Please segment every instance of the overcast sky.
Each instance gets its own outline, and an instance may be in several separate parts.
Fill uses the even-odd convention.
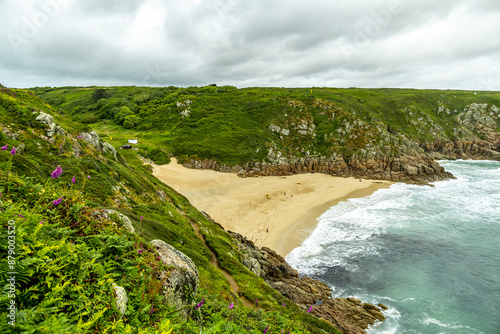
[[[297,87],[396,87],[479,90],[500,90],[500,0],[207,0],[0,0],[0,82],[8,87],[113,85],[182,86],[202,86],[214,83],[218,85]]]

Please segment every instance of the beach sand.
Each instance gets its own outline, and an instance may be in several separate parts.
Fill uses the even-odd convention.
[[[317,225],[317,218],[331,207],[350,198],[365,197],[382,188],[387,188],[393,183],[386,181],[376,181],[337,177],[321,174],[300,174],[288,176],[260,177],[240,178],[235,174],[204,170],[189,169],[182,166],[173,158],[169,165],[153,165],[153,175],[186,197],[198,210],[206,212],[227,230],[237,232],[251,240],[259,247],[267,246],[284,256],[297,247],[308,237]]]

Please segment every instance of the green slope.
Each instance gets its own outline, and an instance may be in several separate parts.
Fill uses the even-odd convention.
[[[0,152],[0,237],[1,241],[0,276],[4,288],[0,300],[0,333],[53,333],[62,332],[89,333],[167,333],[171,329],[177,333],[242,333],[261,333],[269,326],[268,334],[291,330],[295,333],[322,333],[337,332],[333,327],[301,310],[241,265],[242,256],[229,235],[216,224],[208,220],[182,196],[153,177],[147,165],[143,165],[137,154],[149,152],[159,143],[170,143],[171,138],[144,137],[146,144],[141,151],[125,151],[115,159],[113,155],[101,153],[77,136],[90,131],[89,126],[78,122],[84,114],[99,114],[87,110],[99,102],[80,105],[86,112],[68,115],[60,114],[27,91],[0,87],[0,126],[7,131],[0,133],[0,146],[9,148]],[[161,239],[188,255],[197,266],[200,276],[200,288],[197,295],[184,296],[189,303],[186,316],[165,304],[159,292],[160,280],[157,273],[165,269],[148,243],[152,239]],[[65,135],[56,135],[52,144],[45,139],[46,127],[35,119],[40,111],[53,116],[56,123],[65,130]],[[53,98],[66,99],[65,106],[91,98],[93,89],[68,89],[68,95],[53,94]],[[122,227],[122,222],[113,214],[110,219],[97,218],[103,208],[112,208],[127,215],[138,233],[132,234]],[[113,283],[126,288],[129,300],[125,314],[121,317],[114,301]],[[7,324],[7,307],[14,299],[18,310],[15,328]],[[8,254],[9,225],[16,228],[14,253]],[[112,126],[114,142],[134,134]],[[15,269],[15,297],[9,296],[8,278]],[[63,171],[59,178],[50,177],[58,165]],[[173,125],[160,131],[179,133]],[[203,307],[193,307],[204,298]],[[79,148],[79,157],[74,154],[75,146]],[[18,148],[15,155],[10,153],[13,147]],[[126,93],[129,89],[115,89]],[[237,292],[230,283],[237,284]]]

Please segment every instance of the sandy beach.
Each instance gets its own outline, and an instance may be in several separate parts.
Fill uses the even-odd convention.
[[[375,181],[336,177],[323,174],[302,174],[278,177],[261,177],[241,178],[234,174],[217,172],[210,170],[198,170],[185,168],[174,159],[167,165],[153,165],[153,175],[182,194],[198,209],[206,212],[226,229],[239,233],[253,241],[260,247],[267,246],[283,256],[301,244],[314,229],[317,224],[317,218],[332,206],[351,198],[368,196],[379,189],[388,187],[393,183],[386,181]]]

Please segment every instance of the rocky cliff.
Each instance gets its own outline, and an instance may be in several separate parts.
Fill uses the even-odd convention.
[[[431,133],[430,140],[422,141],[401,133],[390,126],[371,124],[358,120],[353,115],[333,104],[317,100],[316,105],[321,107],[323,116],[331,114],[327,121],[339,120],[341,125],[335,132],[324,135],[328,155],[316,153],[318,135],[312,114],[304,111],[307,107],[297,102],[289,102],[296,114],[286,114],[286,118],[277,124],[272,124],[268,127],[274,134],[274,141],[269,144],[266,159],[241,165],[229,166],[210,159],[201,160],[191,159],[184,162],[184,166],[190,168],[211,169],[223,172],[235,172],[242,177],[287,175],[299,173],[322,173],[337,176],[388,180],[398,182],[424,183],[454,178],[437,163],[435,159],[479,159],[500,160],[500,136],[499,129],[500,109],[494,105],[473,103],[460,112],[438,107],[438,112],[450,114],[456,124],[451,137],[430,117],[408,118],[408,125],[415,128],[418,133],[426,130]]]
[[[333,159],[323,157],[315,158],[296,158],[290,161],[286,164],[277,165],[264,162],[258,162],[242,165],[244,166],[228,166],[213,160],[193,160],[183,163],[184,167],[199,169],[209,169],[221,172],[231,172],[236,173],[241,177],[266,176],[278,176],[305,173],[322,173],[334,176],[364,178],[379,180],[387,180],[397,182],[424,183],[448,179],[453,177],[452,173],[447,172],[437,163],[433,157],[427,154],[421,153],[413,156],[409,155],[398,157],[375,159],[370,159],[365,161],[358,159],[347,161],[342,157],[338,157]]]

